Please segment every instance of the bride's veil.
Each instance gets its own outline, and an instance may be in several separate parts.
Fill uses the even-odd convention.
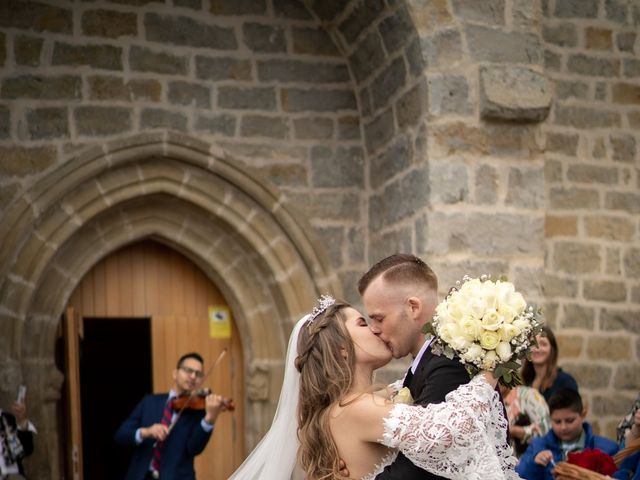
[[[284,379],[276,412],[271,427],[264,437],[243,463],[232,475],[229,480],[289,480],[296,465],[296,457],[299,444],[297,436],[297,412],[299,392],[299,380],[300,376],[295,366],[299,332],[311,315],[307,315],[298,321],[291,334],[288,345]]]

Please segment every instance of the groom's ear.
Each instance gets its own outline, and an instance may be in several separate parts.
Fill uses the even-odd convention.
[[[422,303],[420,299],[418,297],[412,296],[407,299],[407,303],[408,307],[414,318],[418,316],[419,316],[420,312],[422,308]]]

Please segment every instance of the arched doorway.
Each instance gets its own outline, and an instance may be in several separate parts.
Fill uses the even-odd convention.
[[[237,328],[231,320],[231,336],[210,329],[209,307],[213,311],[228,308],[228,304],[218,289],[193,262],[174,250],[159,243],[147,240],[123,247],[99,261],[83,278],[71,296],[68,305],[81,315],[83,322],[83,337],[81,344],[80,388],[82,411],[82,447],[84,479],[123,478],[130,452],[113,446],[114,431],[145,393],[167,392],[172,386],[172,372],[179,357],[185,353],[194,351],[203,355],[206,371],[224,348],[227,354],[205,381],[204,386],[236,399],[236,412],[220,416],[208,446],[196,461],[197,478],[227,478],[244,459],[244,442],[241,434],[244,430],[242,347]],[[103,415],[105,411],[111,411],[110,419]],[[152,386],[147,392],[141,391],[146,385]]]

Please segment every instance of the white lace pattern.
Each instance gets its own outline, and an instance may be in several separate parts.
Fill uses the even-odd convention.
[[[448,394],[445,402],[424,407],[396,404],[384,422],[384,438],[380,441],[387,446],[401,450],[406,457],[419,467],[432,473],[452,480],[514,480],[520,478],[514,470],[517,462],[506,440],[507,422],[497,393],[481,376],[477,376],[469,383]]]

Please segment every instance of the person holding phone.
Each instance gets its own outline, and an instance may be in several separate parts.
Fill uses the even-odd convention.
[[[18,400],[12,404],[13,413],[5,411],[0,408],[0,479],[3,480],[13,474],[24,475],[24,469],[22,464],[22,460],[33,453],[34,447],[34,434],[37,433],[35,428],[31,422],[27,419],[27,408],[25,399],[26,391],[26,387],[22,386],[19,391]]]

